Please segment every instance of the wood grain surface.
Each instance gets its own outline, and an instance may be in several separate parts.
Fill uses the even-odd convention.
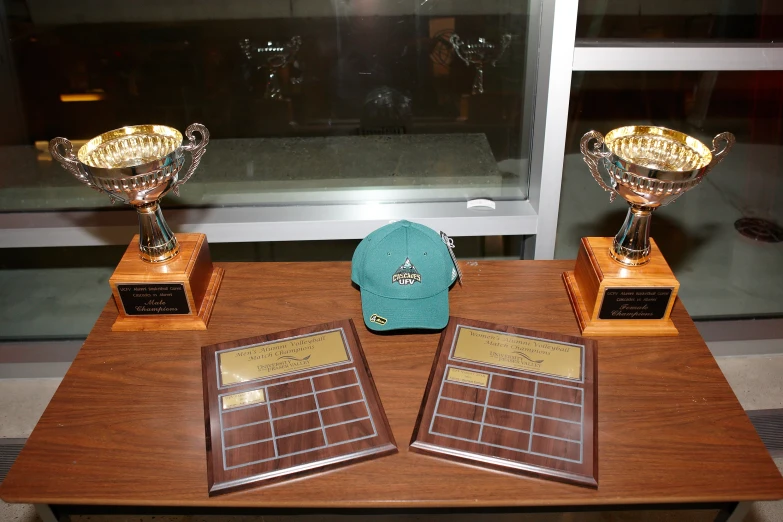
[[[204,413],[206,422],[208,475],[211,495],[255,487],[261,482],[288,480],[295,476],[348,465],[358,461],[395,453],[397,449],[375,388],[366,366],[366,361],[352,320],[342,320],[202,347],[202,366],[204,381]],[[245,350],[259,344],[316,334],[338,329],[343,337],[345,362],[309,369],[302,365],[277,375],[218,387],[220,373],[216,355],[227,350]],[[220,395],[236,395],[259,390],[264,394],[263,401],[232,410],[221,406]]]
[[[452,317],[441,336],[420,413],[411,441],[411,450],[510,472],[524,473],[593,487],[598,485],[596,422],[596,340]],[[475,328],[524,336],[535,339],[579,345],[582,360],[578,376],[568,379],[522,370],[460,359],[453,352],[458,335],[463,335],[466,330],[457,327]],[[459,383],[446,372],[455,368],[470,371],[487,378],[483,384]]]
[[[742,501],[783,499],[783,480],[679,299],[671,315],[680,333],[678,337],[606,338],[598,342],[598,424],[600,487],[592,489],[471,467],[410,452],[402,443],[398,454],[285,483],[210,498],[207,489],[200,346],[351,317],[355,319],[360,340],[396,441],[410,440],[439,339],[439,332],[376,335],[361,323],[360,292],[350,283],[350,263],[253,263],[217,264],[227,270],[208,331],[182,332],[110,332],[117,312],[113,302],[108,303],[0,490],[0,497],[8,502],[188,506],[303,507],[332,508],[365,507],[438,507],[531,506]],[[492,261],[462,262],[465,284],[450,291],[450,314],[461,317],[571,335],[580,334],[560,276],[575,264],[571,261]]]

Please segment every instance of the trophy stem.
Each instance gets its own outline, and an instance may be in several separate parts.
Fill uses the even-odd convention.
[[[476,71],[472,91],[473,95],[479,94],[483,94],[484,90],[483,81],[484,73],[482,64],[476,64]]]
[[[649,237],[651,209],[634,205],[630,205],[624,224],[614,239],[610,254],[613,259],[627,266],[637,266],[647,264],[650,260],[650,242]]]
[[[281,92],[281,88],[277,68],[270,66],[269,67],[266,87],[265,94],[265,98],[274,100],[282,98]]]
[[[136,207],[139,218],[139,240],[140,256],[143,261],[153,263],[160,263],[170,260],[179,254],[179,243],[167,224],[157,201]]]

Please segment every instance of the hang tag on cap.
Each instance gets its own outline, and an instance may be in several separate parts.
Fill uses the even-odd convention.
[[[455,248],[453,240],[448,235],[441,231],[440,234],[442,240],[447,247],[450,255],[456,268],[458,279],[461,286],[463,277],[459,264],[453,251],[453,248]]]

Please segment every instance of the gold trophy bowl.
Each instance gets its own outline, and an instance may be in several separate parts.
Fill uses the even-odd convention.
[[[668,205],[701,182],[705,175],[721,161],[732,147],[735,141],[734,135],[726,131],[714,137],[712,150],[698,140],[683,133],[662,127],[642,126],[628,126],[615,129],[603,136],[596,131],[588,131],[581,140],[580,147],[584,160],[598,184],[610,194],[610,202],[619,194],[630,206],[624,223],[614,240],[610,253],[613,259],[627,266],[643,265],[650,261],[650,247],[649,232],[651,212],[658,207]],[[602,177],[602,171],[608,175],[609,184],[605,183]]]
[[[172,190],[178,195],[179,187],[190,179],[198,165],[209,141],[209,132],[202,124],[192,124],[186,131],[188,141],[184,146],[182,134],[176,129],[161,125],[140,125],[125,127],[106,132],[91,139],[74,156],[72,143],[65,138],[58,137],[51,140],[49,149],[52,156],[78,179],[92,188],[108,195],[113,203],[118,201],[132,205],[137,210],[139,218],[139,248],[141,260],[152,263],[167,262],[179,253],[178,241],[164,219],[158,201]],[[192,162],[184,177],[178,178],[185,161],[184,151],[192,153]],[[201,138],[197,143],[194,133],[200,134]]]
[[[209,131],[201,124],[190,124],[185,133],[186,143],[180,131],[167,126],[150,124],[124,127],[104,133],[91,139],[74,154],[72,144],[68,139],[60,137],[51,140],[49,148],[52,157],[79,180],[92,188],[109,196],[112,203],[118,201],[129,204],[137,210],[139,221],[138,241],[132,241],[109,280],[119,315],[111,329],[120,331],[203,330],[207,328],[224,272],[222,268],[213,266],[205,234],[197,233],[174,235],[165,221],[158,201],[171,191],[178,195],[179,187],[188,181],[198,166],[209,140]],[[185,152],[190,152],[193,161],[180,178],[185,161]]]

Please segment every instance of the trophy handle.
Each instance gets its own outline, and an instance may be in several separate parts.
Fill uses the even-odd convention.
[[[598,162],[602,159],[604,159],[611,155],[611,152],[601,152],[600,147],[604,142],[604,137],[599,132],[590,130],[582,138],[580,142],[580,149],[583,155],[583,159],[589,168],[592,175],[596,181],[605,191],[610,193],[610,203],[613,202],[617,194],[616,190],[605,183],[598,168]],[[595,140],[592,149],[588,146],[591,140]]]
[[[510,44],[512,38],[512,34],[504,34],[501,38],[501,48],[499,52],[492,61],[491,64],[494,68],[497,62],[502,56]]]
[[[73,148],[72,143],[67,139],[62,137],[58,137],[51,140],[49,144],[49,151],[52,157],[61,164],[62,167],[70,172],[80,181],[92,187],[92,185],[87,176],[81,169],[76,156],[73,152]],[[61,146],[63,152],[60,153]]]
[[[449,40],[456,54],[466,65],[470,65],[470,61],[461,53],[461,48],[463,43],[459,36],[455,33],[453,33]]]
[[[92,182],[90,176],[82,169],[81,165],[73,151],[73,144],[67,139],[62,137],[58,137],[51,140],[49,144],[49,151],[52,157],[58,162],[78,180],[87,185],[94,190],[105,194],[109,196],[111,204],[123,200],[114,194],[103,189]],[[62,153],[59,151],[62,147]]]
[[[188,139],[188,143],[182,146],[182,151],[189,151],[192,156],[192,162],[185,176],[178,180],[174,186],[173,191],[175,195],[179,196],[179,187],[188,181],[195,171],[198,166],[205,151],[205,148],[209,141],[209,132],[203,124],[194,123],[187,128],[185,134]],[[193,132],[198,132],[201,136],[201,140],[197,143]]]
[[[734,145],[736,140],[734,135],[729,132],[724,132],[715,136],[713,140],[713,149],[711,150],[712,160],[708,166],[707,173],[721,162]],[[718,146],[722,144],[722,149]]]
[[[300,36],[293,36],[289,41],[288,45],[291,50],[288,59],[286,63],[290,63],[295,56],[297,54],[302,43],[302,40]]]

